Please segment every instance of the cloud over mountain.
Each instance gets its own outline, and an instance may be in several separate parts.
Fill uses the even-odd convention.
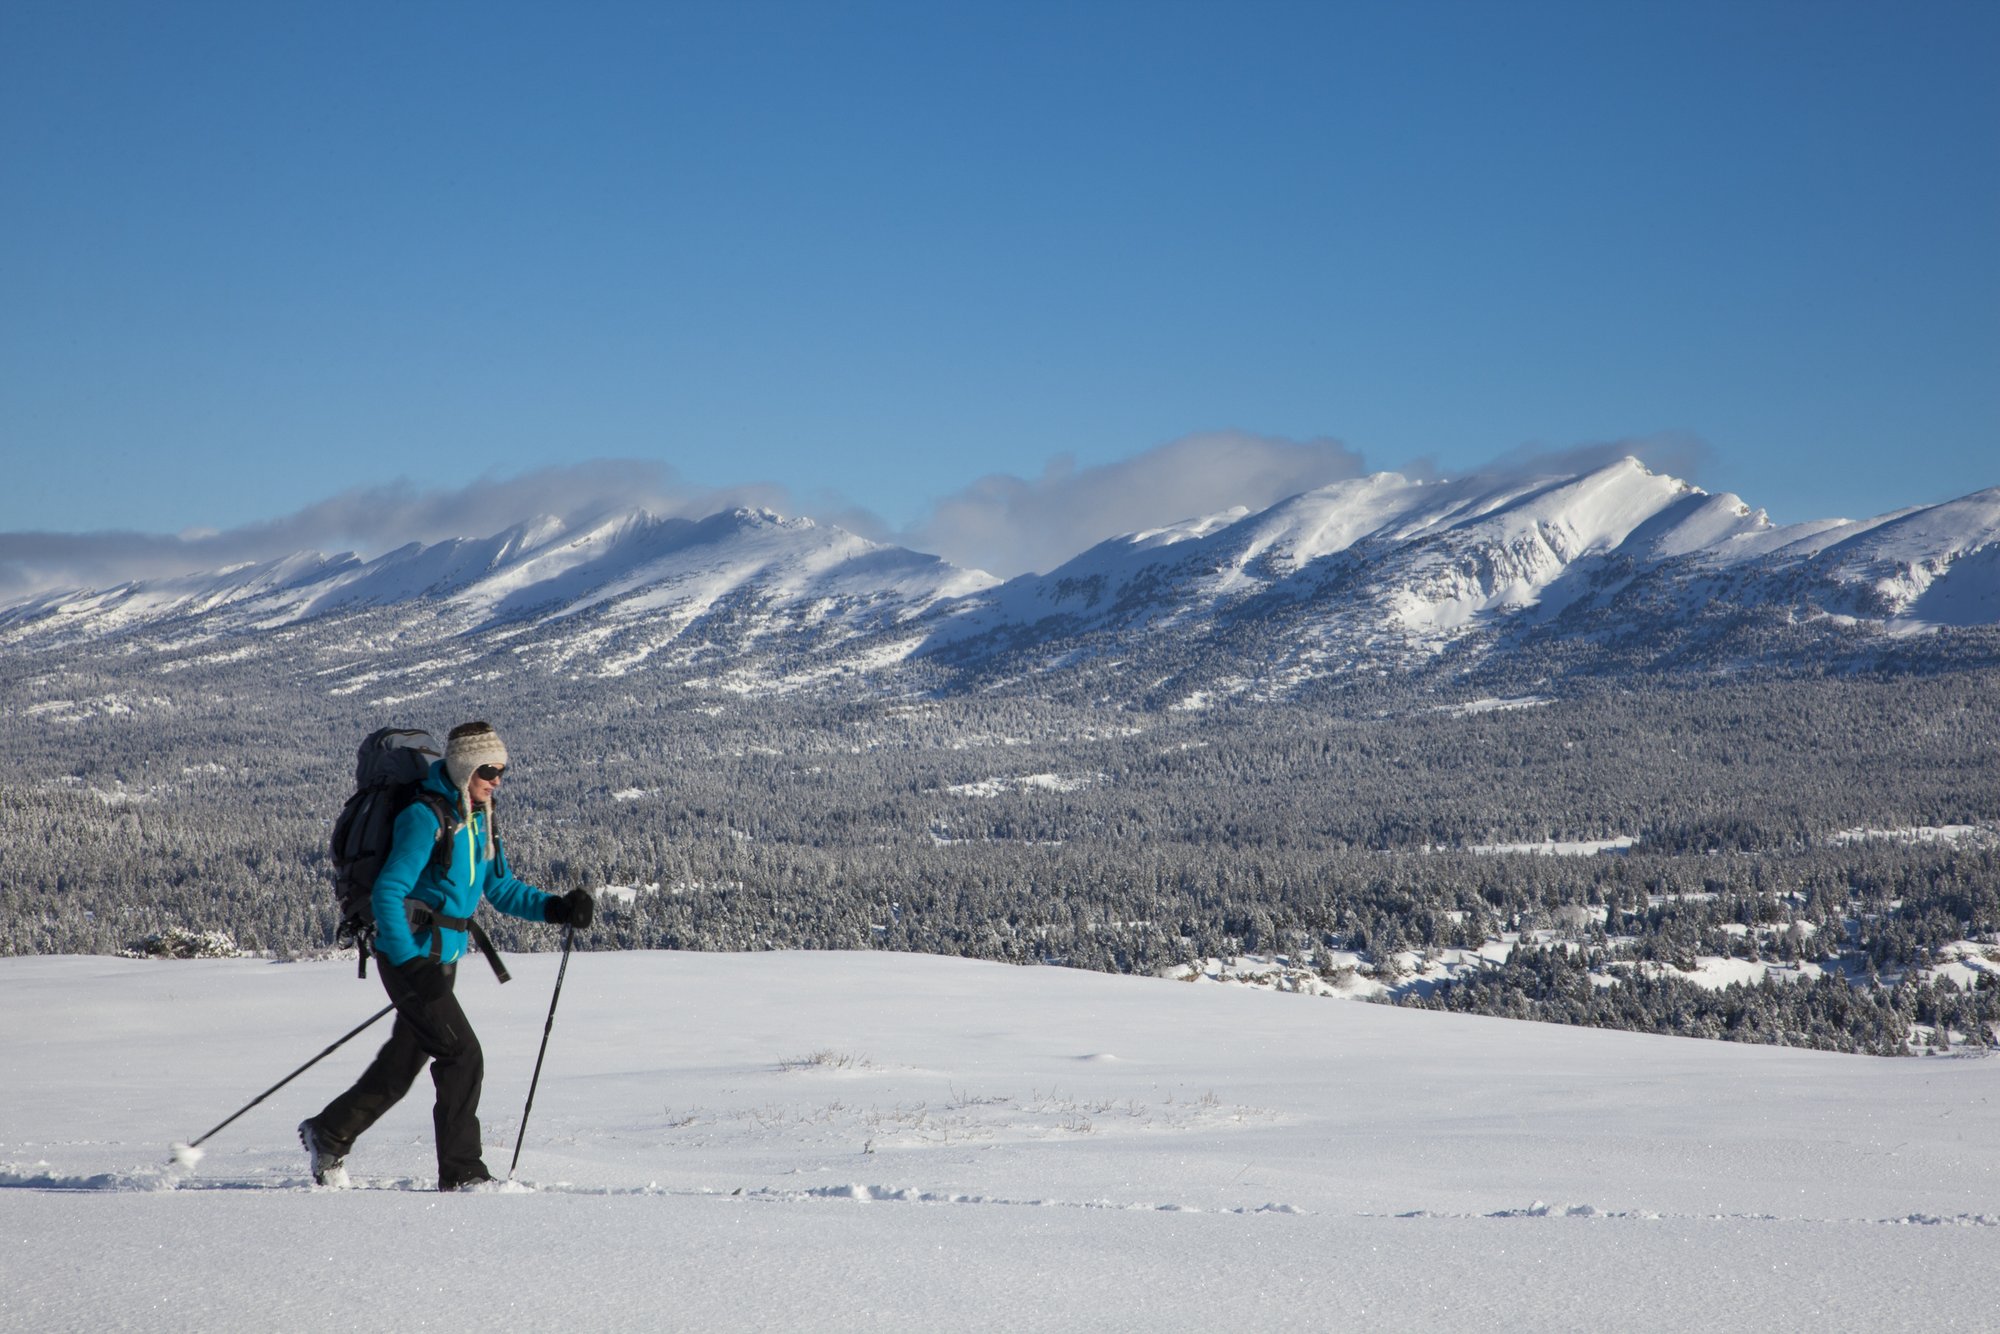
[[[1700,485],[1716,461],[1712,447],[1702,438],[1686,432],[1664,432],[1643,436],[1554,448],[1536,443],[1522,445],[1473,470],[1476,474],[1497,478],[1518,477],[1572,476],[1592,472],[1628,457],[1637,458],[1654,471]]]
[[[0,533],[0,602],[62,588],[97,588],[268,559],[303,550],[355,550],[367,556],[407,544],[497,531],[535,516],[550,515],[575,523],[608,512],[641,507],[661,517],[697,518],[736,506],[790,508],[786,490],[770,483],[707,489],[687,483],[665,464],[634,460],[595,460],[506,478],[482,478],[462,488],[418,490],[403,482],[351,489],[278,519],[226,529],[166,534],[120,531],[77,533],[27,532]]]
[[[1302,442],[1232,431],[1190,435],[1114,463],[1079,468],[1069,455],[1054,458],[1036,479],[993,473],[937,503],[929,517],[900,537],[908,545],[936,553],[955,563],[1004,576],[1049,569],[1110,534],[1145,529],[1242,505],[1255,511],[1293,494],[1365,473],[1362,456],[1336,440],[1322,438]]]

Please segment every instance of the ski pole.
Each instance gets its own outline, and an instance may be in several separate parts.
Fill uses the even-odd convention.
[[[193,1150],[311,1067],[395,1009],[393,1005],[388,1005],[354,1028],[226,1119],[199,1137],[176,1148],[176,1157],[184,1150]]]
[[[536,1062],[508,1175],[511,1180],[516,1169],[524,1140],[527,1122],[531,1111],[561,991],[573,940],[574,927],[566,923],[563,939],[562,953],[553,994]]]

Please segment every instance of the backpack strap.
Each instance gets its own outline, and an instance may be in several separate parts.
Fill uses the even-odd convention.
[[[427,928],[433,926],[466,932],[489,964],[500,984],[509,981],[511,977],[490,937],[475,919],[444,916],[420,900],[405,898],[405,908],[413,927]],[[410,804],[422,803],[437,820],[438,829],[428,867],[437,871],[448,870],[453,853],[453,840],[461,824],[458,810],[438,793],[420,788]],[[442,941],[437,931],[432,930],[432,958],[441,957]]]
[[[404,806],[423,804],[437,821],[437,830],[427,868],[435,871],[448,871],[452,853],[452,840],[458,828],[457,810],[445,797],[420,787]],[[371,923],[355,933],[358,959],[357,976],[365,980],[369,955],[373,949],[376,932]],[[482,930],[475,925],[469,928],[503,981],[508,980],[496,952]],[[419,901],[405,900],[407,913],[413,908],[429,910]],[[453,929],[468,929],[457,925],[457,919],[452,919]],[[413,915],[411,924],[418,925]]]
[[[462,824],[460,810],[435,792],[420,789],[415,799],[424,803],[439,821],[439,833],[430,862],[431,869],[447,872],[453,856],[453,841]],[[447,918],[432,912],[432,920],[450,929],[465,931],[491,967],[499,983],[505,984],[512,978],[490,936],[474,918]],[[496,831],[494,838],[496,869],[503,875],[507,874],[504,849]],[[441,949],[441,942],[433,933],[434,948]]]
[[[422,804],[431,812],[437,822],[438,828],[429,863],[429,869],[437,870],[449,869],[452,841],[460,825],[458,810],[442,796],[432,791],[419,789],[409,804]]]

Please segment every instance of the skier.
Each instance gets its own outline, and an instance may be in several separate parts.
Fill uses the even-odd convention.
[[[469,921],[483,897],[511,916],[587,929],[594,918],[594,900],[582,889],[551,895],[515,878],[494,828],[492,797],[508,766],[508,753],[497,732],[484,721],[464,724],[450,731],[444,758],[432,764],[424,788],[454,801],[463,818],[447,852],[436,847],[443,827],[427,803],[413,800],[397,817],[391,850],[372,892],[380,979],[397,1013],[390,1037],[354,1085],[298,1127],[315,1183],[346,1185],[345,1158],[358,1138],[407,1092],[428,1060],[437,1094],[433,1114],[440,1191],[464,1189],[494,1179],[483,1161],[477,1108],[483,1080],[483,1058],[478,1039],[454,994],[455,969],[467,946]]]

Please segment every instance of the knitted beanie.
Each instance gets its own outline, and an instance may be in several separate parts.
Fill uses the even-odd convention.
[[[460,793],[462,810],[466,824],[470,828],[473,813],[468,786],[476,770],[485,765],[506,766],[509,761],[505,746],[497,732],[485,721],[474,721],[457,726],[449,733],[444,762],[448,776]],[[493,858],[493,815],[489,801],[483,852],[485,861]]]
[[[449,733],[445,756],[446,770],[453,784],[462,791],[466,789],[475,771],[485,765],[505,766],[508,762],[507,750],[497,732],[485,721],[476,721],[457,726]]]

